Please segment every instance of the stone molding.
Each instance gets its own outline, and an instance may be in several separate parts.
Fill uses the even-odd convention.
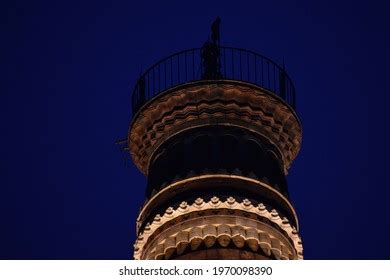
[[[134,246],[134,259],[150,258],[154,259],[169,258],[175,252],[180,255],[187,247],[190,243],[191,250],[196,250],[202,242],[208,247],[213,246],[217,241],[219,245],[223,247],[232,241],[237,248],[241,248],[246,244],[255,252],[259,246],[267,256],[273,255],[276,259],[303,259],[303,249],[301,239],[295,227],[292,226],[286,217],[280,217],[275,209],[268,211],[264,204],[253,205],[248,199],[244,199],[241,203],[237,202],[233,197],[229,197],[225,201],[221,201],[218,197],[214,196],[209,201],[205,201],[201,198],[196,199],[194,203],[190,205],[183,201],[176,210],[171,207],[167,208],[163,216],[159,215],[155,216],[152,222],[146,225],[142,233],[139,234]],[[168,225],[168,228],[173,228],[176,224],[175,220],[190,213],[200,213],[209,210],[221,210],[226,209],[235,211],[233,216],[240,216],[239,211],[253,214],[266,219],[275,226],[274,231],[278,231],[287,236],[286,240],[289,240],[296,252],[289,251],[287,242],[283,245],[280,236],[276,238],[267,232],[249,226],[233,224],[207,224],[207,216],[203,221],[201,226],[190,227],[184,230],[179,230],[175,233],[170,235],[165,238],[151,249],[149,256],[145,256],[145,248],[149,246],[153,241],[153,235],[160,230],[164,225]],[[214,215],[218,218],[218,213]]]
[[[133,120],[128,133],[128,140],[130,152],[135,164],[143,173],[147,174],[151,158],[155,151],[169,138],[185,130],[200,126],[215,125],[227,125],[239,127],[252,131],[264,137],[279,150],[285,174],[299,151],[301,143],[302,131],[300,123],[293,109],[275,95],[257,86],[241,82],[220,80],[222,81],[195,82],[183,85],[169,90],[146,103]]]
[[[200,190],[214,181],[220,181],[219,184],[224,187],[224,184],[228,184],[232,188],[239,188],[243,190],[250,188],[252,192],[262,192],[275,195],[279,200],[280,203],[288,208],[295,220],[293,222],[296,226],[297,230],[299,230],[299,223],[297,215],[294,208],[288,199],[278,191],[267,184],[257,179],[231,174],[207,174],[205,175],[201,175],[188,178],[175,182],[167,186],[152,196],[150,200],[146,201],[140,212],[137,221],[137,234],[138,232],[139,224],[142,224],[150,211],[152,209],[163,203],[168,202],[174,196],[179,194],[179,191]],[[225,183],[221,183],[221,181],[225,181]],[[191,183],[194,185],[191,187]],[[246,184],[250,184],[247,187]]]

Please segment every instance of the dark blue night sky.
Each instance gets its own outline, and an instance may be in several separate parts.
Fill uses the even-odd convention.
[[[44,1],[11,1],[0,8],[1,35],[0,116],[1,129],[0,154],[0,259],[126,259],[132,257],[132,246],[135,236],[135,221],[144,198],[145,179],[127,157],[127,166],[115,141],[126,137],[131,115],[131,91],[140,72],[161,58],[179,50],[201,46],[208,36],[211,23],[218,14],[222,18],[221,39],[223,45],[255,50],[281,63],[283,59],[297,89],[297,111],[303,124],[303,147],[288,176],[290,193],[299,215],[306,259],[390,259],[389,162],[389,109],[390,20],[386,1],[233,1],[144,1]]]

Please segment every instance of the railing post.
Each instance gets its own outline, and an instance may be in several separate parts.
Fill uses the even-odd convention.
[[[279,91],[280,97],[284,100],[286,100],[286,75],[284,70],[280,70],[279,73]]]
[[[144,75],[141,75],[141,76],[138,81],[138,84],[139,104],[141,104],[140,107],[146,102],[145,89],[145,82]]]

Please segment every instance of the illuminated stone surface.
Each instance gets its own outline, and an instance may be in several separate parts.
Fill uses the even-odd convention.
[[[302,134],[301,125],[293,109],[277,96],[262,88],[251,84],[229,80],[213,80],[188,83],[168,90],[146,103],[135,116],[129,130],[128,139],[129,147],[134,163],[148,178],[146,200],[137,221],[137,239],[134,245],[134,259],[303,259],[303,251],[297,216],[289,198],[285,176],[292,162],[299,152]]]

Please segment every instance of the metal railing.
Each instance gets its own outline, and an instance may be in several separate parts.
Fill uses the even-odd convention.
[[[286,72],[284,68],[279,65],[268,58],[254,52],[238,48],[213,46],[217,49],[217,56],[212,57],[211,60],[205,54],[205,48],[195,48],[182,51],[171,55],[159,61],[149,68],[139,78],[132,94],[132,108],[133,116],[149,100],[166,90],[175,86],[195,81],[220,79],[244,81],[261,87],[273,93],[281,98],[295,109],[295,90],[292,81]]]

